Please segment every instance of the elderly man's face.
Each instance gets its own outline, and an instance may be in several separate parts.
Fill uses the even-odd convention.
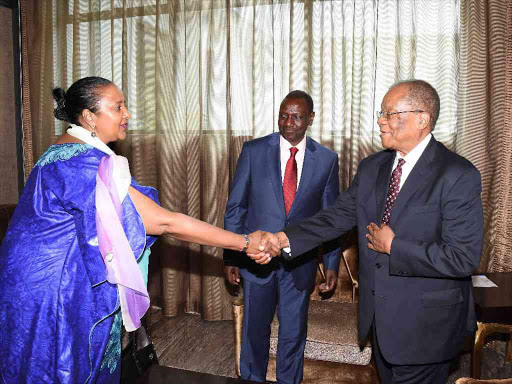
[[[381,133],[381,140],[383,147],[396,150],[400,152],[403,157],[414,148],[430,131],[425,129],[425,125],[424,114],[417,112],[406,112],[388,116],[385,114],[377,120]],[[385,96],[380,107],[383,113],[390,112],[416,111],[422,109],[420,105],[412,105],[407,99],[407,86],[401,86],[400,85],[391,89]]]
[[[309,113],[307,104],[305,100],[301,98],[296,99],[286,99],[281,103],[278,120],[279,133],[292,145],[296,146],[304,137],[308,127],[312,124],[314,117],[314,113]]]

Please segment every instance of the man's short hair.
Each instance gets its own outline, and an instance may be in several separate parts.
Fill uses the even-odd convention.
[[[310,115],[314,110],[314,104],[313,100],[309,94],[301,90],[292,90],[284,99],[304,99],[308,107],[308,111]]]
[[[415,105],[426,112],[430,113],[431,119],[430,124],[433,131],[438,119],[440,111],[440,99],[438,94],[434,87],[426,81],[422,80],[411,79],[399,82],[392,86],[391,88],[400,85],[404,85],[408,87],[408,94],[407,98],[410,103]]]

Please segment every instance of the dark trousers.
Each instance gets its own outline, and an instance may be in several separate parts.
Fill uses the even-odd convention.
[[[418,365],[393,365],[386,361],[381,352],[378,342],[374,319],[372,330],[372,343],[373,352],[379,375],[381,384],[445,384],[448,378],[452,361],[450,360],[437,363]]]
[[[244,311],[242,345],[240,366],[242,379],[260,382],[265,382],[269,356],[271,325],[277,305],[279,324],[278,343],[276,361],[276,374],[278,383],[289,384],[300,384],[303,377],[304,353],[307,331],[307,318],[309,302],[309,292],[305,290],[301,291],[296,289],[290,272],[281,267],[267,284],[261,285],[245,279],[243,284],[244,290]]]

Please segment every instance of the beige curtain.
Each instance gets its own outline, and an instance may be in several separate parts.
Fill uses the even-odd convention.
[[[488,271],[512,271],[512,236],[510,229],[512,222],[512,0],[468,0],[463,2],[461,13],[461,55],[457,133],[455,143],[456,151],[471,160],[478,168],[482,175],[485,222],[485,237],[484,250],[479,270],[483,272]]]
[[[511,245],[503,229],[510,221],[510,139],[510,124],[506,130],[504,114],[510,115],[510,16],[510,1],[489,1],[487,6],[476,0],[450,1],[438,0],[397,1],[385,0],[136,0],[44,1],[24,0],[27,15],[28,47],[27,65],[29,69],[33,155],[36,160],[66,126],[53,118],[50,90],[55,86],[67,87],[82,76],[97,75],[111,79],[124,90],[132,116],[129,139],[117,145],[117,151],[130,159],[131,172],[140,183],[157,187],[162,205],[221,227],[229,185],[243,141],[277,131],[276,118],[280,101],[291,89],[304,89],[314,97],[316,117],[310,136],[340,153],[340,183],[343,189],[350,184],[360,159],[381,148],[375,114],[388,87],[396,81],[412,77],[426,79],[439,90],[443,107],[435,134],[437,138],[474,161],[483,172],[487,231],[483,271],[507,264],[497,245]],[[161,257],[163,312],[170,317],[182,311],[201,313],[205,319],[231,319],[231,300],[223,279],[222,250],[179,242],[167,236],[157,242]],[[490,153],[488,143],[501,143]],[[508,161],[499,161],[508,153]]]

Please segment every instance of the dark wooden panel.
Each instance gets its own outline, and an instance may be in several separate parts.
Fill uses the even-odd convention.
[[[16,112],[15,116],[16,120],[16,142],[18,189],[19,195],[21,195],[25,182],[23,152],[23,134],[22,111],[22,101],[21,76],[21,51],[20,42],[21,38],[20,19],[20,11],[17,0],[13,0],[16,6],[13,7],[12,16],[13,44],[14,77],[14,84],[16,107]]]
[[[18,109],[17,99],[18,95],[15,84],[16,74],[13,58],[16,50],[13,43],[12,32],[12,18],[13,10],[5,7],[0,7],[0,46],[2,46],[0,53],[0,84],[0,178],[0,204],[17,203],[19,194],[19,188],[18,181],[16,177],[18,173],[17,156],[17,145],[16,128]]]
[[[20,17],[18,0],[0,0],[0,8],[4,9],[7,8],[12,10],[12,56],[13,70],[12,72],[15,108],[14,114],[16,135],[16,154],[17,172],[16,172],[18,188],[18,195],[20,195],[23,189],[25,180],[24,179],[23,143],[22,116],[22,102],[21,79],[20,31]]]
[[[4,7],[11,8],[11,9],[17,7],[17,1],[15,0],[0,0],[0,6]]]

